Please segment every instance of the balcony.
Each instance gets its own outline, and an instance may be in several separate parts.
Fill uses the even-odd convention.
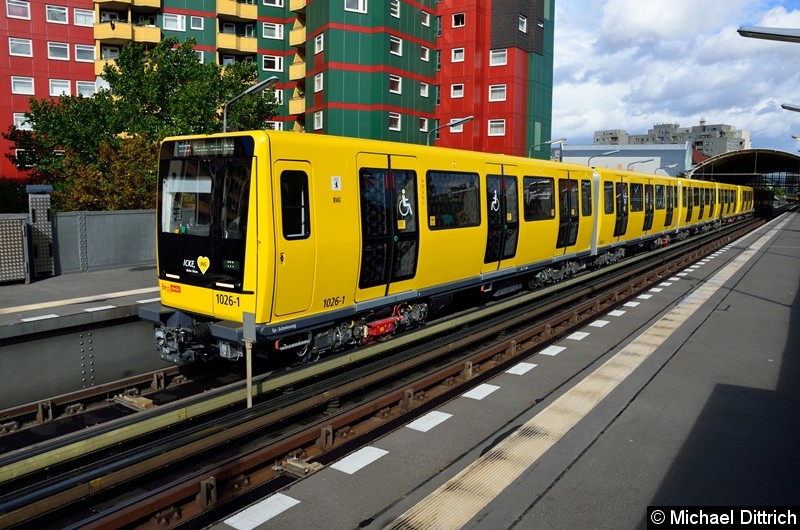
[[[94,23],[94,38],[104,44],[122,45],[133,40],[133,27],[131,23],[116,21],[111,22]]]
[[[301,11],[305,8],[307,4],[307,0],[289,0],[289,9],[293,12],[297,12]]]
[[[95,0],[93,3],[103,9],[124,10],[132,4],[132,0]]]
[[[108,63],[115,66],[115,60],[111,59],[112,60],[104,60],[95,60],[94,66],[95,76],[101,76],[103,73],[104,66]]]
[[[255,54],[257,51],[257,38],[251,37],[238,36],[234,34],[222,33],[217,33],[217,47],[219,51],[227,52]]]
[[[224,18],[234,19],[244,21],[256,21],[258,17],[258,7],[255,2],[251,3],[242,3],[235,0],[217,0],[216,7],[218,16],[222,16]]]
[[[141,8],[145,8],[160,9],[162,4],[161,0],[132,0],[132,6],[134,7]]]
[[[304,46],[306,41],[306,26],[297,26],[291,30],[289,36],[289,46]]]
[[[305,96],[294,96],[289,99],[289,104],[288,111],[289,115],[297,115],[304,114],[306,109]]]
[[[295,62],[292,63],[289,68],[289,79],[295,81],[301,80],[305,81],[306,67],[306,62],[298,56],[296,56]]]
[[[149,43],[156,44],[161,41],[161,29],[155,26],[133,26],[133,41],[139,43]]]

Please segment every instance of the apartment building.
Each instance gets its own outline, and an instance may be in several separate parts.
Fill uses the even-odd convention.
[[[228,64],[238,61],[256,62],[261,80],[277,75],[276,94],[280,113],[266,126],[277,129],[436,145],[525,156],[549,157],[550,148],[541,144],[551,138],[554,0],[31,0],[5,0],[0,20],[0,69],[0,82],[7,85],[11,97],[0,99],[0,125],[5,131],[12,123],[22,128],[29,98],[58,97],[63,94],[89,96],[104,86],[100,73],[107,61],[113,61],[127,41],[154,45],[167,36],[195,39],[198,60]],[[25,171],[19,171],[4,155],[0,161],[0,178],[25,178]],[[8,153],[12,146],[0,139],[0,153]]]

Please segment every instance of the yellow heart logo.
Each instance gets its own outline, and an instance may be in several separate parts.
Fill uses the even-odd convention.
[[[208,269],[210,265],[210,259],[207,257],[203,256],[199,256],[197,259],[197,265],[201,272],[201,273],[205,274]]]

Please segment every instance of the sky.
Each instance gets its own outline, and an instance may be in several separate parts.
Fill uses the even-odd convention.
[[[800,104],[800,44],[741,37],[736,30],[744,26],[763,26],[777,28],[800,28],[800,0],[555,0],[554,69],[552,139],[567,137],[566,144],[590,144],[595,130],[622,129],[631,134],[645,134],[657,123],[676,123],[683,127],[696,126],[704,118],[707,124],[726,124],[749,132],[753,148],[774,149],[798,154],[800,143],[790,135],[800,135],[800,113],[782,110],[781,103]]]

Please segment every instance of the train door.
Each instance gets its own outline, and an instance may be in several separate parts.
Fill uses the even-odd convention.
[[[666,185],[666,200],[665,204],[666,208],[665,227],[671,226],[673,222],[674,210],[673,199],[674,187],[670,185]]]
[[[652,229],[654,216],[654,186],[651,184],[644,184],[644,211],[645,213],[643,227],[643,232],[646,233]]]
[[[487,235],[484,263],[483,272],[494,270],[500,267],[502,260],[513,258],[516,254],[519,232],[519,219],[518,180],[516,176],[506,174],[510,168],[506,166],[487,164],[486,171]]]
[[[686,213],[685,223],[689,224],[692,220],[693,208],[693,198],[691,192],[693,188],[687,187],[683,187],[683,205],[687,208]]]
[[[628,186],[627,182],[623,181],[622,177],[619,177],[619,181],[615,182],[616,220],[613,236],[618,239],[626,234],[627,230],[629,211],[629,203]]]
[[[559,227],[556,247],[560,249],[574,246],[577,240],[579,225],[579,181],[570,177],[569,172],[563,172],[564,177],[558,179],[558,195],[559,203],[558,207],[559,215]]]
[[[414,158],[362,153],[358,155],[358,172],[360,203],[361,240],[359,278],[356,300],[361,301],[379,297],[405,289],[395,283],[414,278],[417,269],[419,240],[417,187],[416,171],[411,169]]]
[[[311,214],[312,190],[310,184],[312,180],[311,166],[308,162],[279,160],[274,164],[273,173],[274,219],[276,230],[276,269],[274,311],[276,315],[284,315],[308,310],[311,304],[314,284],[316,260],[316,245],[312,228],[313,218]]]

